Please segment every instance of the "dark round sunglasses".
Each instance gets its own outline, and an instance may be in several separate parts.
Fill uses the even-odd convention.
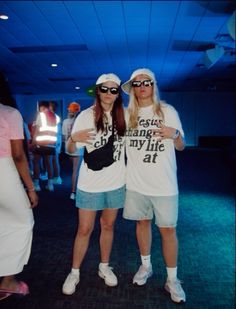
[[[119,88],[113,87],[109,87],[111,88],[104,86],[100,85],[99,88],[100,92],[103,93],[108,93],[108,90],[111,94],[115,95],[119,93]]]
[[[153,80],[145,80],[141,81],[132,81],[131,85],[136,88],[137,87],[141,87],[141,85],[146,86],[144,87],[149,87],[153,85]]]

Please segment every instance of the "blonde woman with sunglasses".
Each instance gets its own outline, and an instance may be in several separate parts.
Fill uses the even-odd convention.
[[[165,285],[165,290],[170,293],[171,299],[175,302],[185,302],[186,298],[180,282],[177,277],[177,266],[178,244],[176,233],[176,229],[178,213],[178,189],[176,171],[176,163],[175,150],[183,150],[185,146],[183,129],[177,112],[171,105],[167,104],[159,99],[158,90],[154,73],[148,69],[142,68],[133,72],[130,79],[122,85],[122,89],[130,96],[129,98],[126,140],[127,166],[127,180],[126,185],[127,189],[126,198],[123,216],[127,219],[136,220],[136,234],[142,263],[138,271],[133,278],[133,283],[141,286],[146,284],[147,280],[153,273],[151,261],[151,244],[152,240],[151,223],[153,216],[155,216],[155,222],[160,232],[162,241],[162,251],[167,271],[167,279]]]
[[[62,292],[67,295],[73,294],[80,279],[80,268],[88,248],[90,237],[94,227],[97,212],[101,210],[100,223],[101,230],[100,237],[100,248],[101,260],[98,269],[98,274],[105,282],[106,286],[116,286],[118,281],[116,276],[109,265],[109,261],[113,242],[114,226],[119,209],[123,208],[125,196],[125,171],[124,148],[125,123],[119,77],[112,73],[107,74],[103,74],[96,80],[95,100],[94,104],[89,108],[81,112],[76,119],[72,129],[72,133],[67,143],[67,151],[71,153],[75,152],[76,148],[85,147],[84,152],[84,157],[80,169],[78,180],[76,196],[76,207],[78,207],[78,229],[74,243],[72,268],[63,285]]]

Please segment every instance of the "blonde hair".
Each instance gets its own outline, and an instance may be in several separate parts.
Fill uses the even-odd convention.
[[[128,123],[128,127],[133,129],[137,128],[138,124],[138,112],[139,108],[138,101],[134,93],[133,87],[132,89],[131,87],[129,101],[128,105],[129,119]],[[160,100],[159,93],[156,83],[155,79],[154,81],[153,88],[153,93],[151,101],[152,101],[153,107],[153,113],[156,114],[164,120],[164,116],[163,112],[161,108],[162,101]]]

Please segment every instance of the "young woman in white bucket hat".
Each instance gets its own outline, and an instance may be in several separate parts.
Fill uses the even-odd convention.
[[[112,73],[103,74],[96,80],[95,99],[94,104],[89,108],[81,112],[75,121],[70,138],[67,143],[67,151],[72,154],[77,148],[84,147],[84,157],[80,169],[77,187],[76,198],[76,205],[78,208],[78,229],[74,243],[72,268],[63,285],[62,292],[67,295],[73,294],[80,279],[80,267],[87,251],[91,234],[93,230],[97,211],[101,210],[100,224],[101,228],[100,241],[100,247],[101,261],[98,268],[98,275],[104,280],[106,285],[111,286],[116,286],[118,281],[116,276],[109,265],[109,261],[113,242],[114,226],[119,209],[123,208],[125,196],[125,160],[124,156],[125,132],[125,122],[119,77]]]
[[[127,160],[127,177],[126,188],[127,188],[125,205],[123,215],[125,219],[136,220],[136,234],[141,257],[142,264],[133,279],[133,283],[139,285],[144,285],[152,274],[151,253],[151,244],[152,240],[151,229],[151,222],[154,215],[155,217],[155,222],[160,231],[162,242],[162,250],[167,272],[167,277],[165,288],[170,294],[173,301],[178,302],[185,302],[186,298],[180,282],[177,278],[177,266],[178,244],[176,233],[176,229],[178,213],[178,189],[176,171],[176,163],[175,150],[183,150],[185,146],[183,129],[177,112],[171,105],[167,104],[159,99],[158,89],[154,73],[148,69],[141,68],[134,71],[129,80],[122,85],[123,91],[129,95],[129,100],[127,120],[126,146]]]

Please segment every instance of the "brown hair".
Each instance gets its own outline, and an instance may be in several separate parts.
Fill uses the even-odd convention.
[[[120,86],[119,88],[119,94],[117,98],[114,103],[111,113],[115,126],[116,129],[119,136],[124,136],[126,128],[124,113],[123,102]],[[101,103],[100,97],[98,91],[98,87],[96,87],[95,94],[94,113],[95,125],[97,129],[97,131],[101,130],[103,132],[105,128],[104,126],[104,122],[105,114],[103,109]]]

